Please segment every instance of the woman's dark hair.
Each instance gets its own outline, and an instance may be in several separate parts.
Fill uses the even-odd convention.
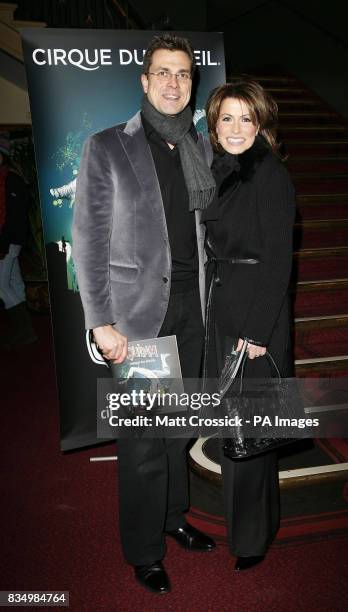
[[[195,68],[195,58],[193,49],[188,39],[168,33],[159,36],[155,36],[150,42],[145,52],[143,64],[143,74],[147,74],[150,68],[152,62],[152,58],[155,51],[161,49],[165,49],[173,51],[182,51],[187,54],[191,61],[191,75],[193,75]]]
[[[247,78],[242,77],[232,80],[232,82],[221,86],[212,91],[207,103],[206,110],[208,128],[211,142],[215,151],[222,152],[222,147],[218,142],[216,130],[216,125],[220,112],[222,102],[227,98],[232,98],[242,100],[248,108],[252,119],[253,124],[259,126],[259,133],[264,137],[271,147],[274,153],[280,156],[278,151],[279,146],[276,140],[276,132],[278,117],[278,107],[274,100],[257,81]]]

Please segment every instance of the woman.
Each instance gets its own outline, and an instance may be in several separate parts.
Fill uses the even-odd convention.
[[[213,92],[207,105],[207,119],[211,141],[215,154],[212,168],[217,186],[216,199],[202,215],[207,227],[208,283],[212,290],[209,311],[207,370],[208,377],[215,377],[220,375],[225,336],[238,339],[238,351],[246,338],[248,344],[248,360],[244,376],[262,378],[273,376],[265,352],[270,352],[283,376],[291,376],[291,365],[289,311],[287,294],[292,260],[292,233],[295,211],[294,190],[288,174],[279,157],[275,137],[277,105],[256,81],[243,79],[222,86]],[[279,527],[279,491],[277,457],[274,451],[253,458],[236,461],[222,457],[222,470],[229,543],[232,552],[237,558],[235,569],[248,569],[262,560]]]

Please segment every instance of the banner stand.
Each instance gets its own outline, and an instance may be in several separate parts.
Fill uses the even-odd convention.
[[[89,461],[91,462],[95,462],[112,461],[117,461],[119,457],[115,456],[106,456],[104,457],[90,457]]]
[[[145,49],[158,31],[130,30],[30,28],[21,30],[30,101],[46,251],[59,404],[61,451],[68,451],[107,442],[97,435],[96,419],[97,399],[97,379],[107,374],[104,359],[95,351],[85,328],[83,312],[72,254],[72,237],[71,232],[76,186],[83,143],[90,135],[127,121],[139,111],[143,94],[140,80]],[[207,133],[204,108],[208,97],[213,89],[225,82],[225,60],[222,34],[214,32],[175,32],[191,40],[198,69],[195,78],[192,106],[197,132]]]

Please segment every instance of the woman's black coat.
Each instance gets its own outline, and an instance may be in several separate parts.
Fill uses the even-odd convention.
[[[211,246],[207,253],[222,258],[251,258],[260,261],[255,264],[219,264],[215,271],[221,280],[221,285],[214,284],[213,295],[213,311],[220,347],[224,336],[241,337],[267,348],[274,358],[283,376],[290,376],[289,360],[290,352],[290,326],[288,288],[292,262],[292,240],[295,211],[294,189],[287,171],[281,161],[276,157],[262,136],[257,136],[251,148],[238,156],[227,154],[215,156],[212,168],[217,184],[217,195],[211,206],[203,214],[202,221],[206,222],[208,242]],[[259,358],[248,362],[247,370],[251,376],[269,376],[270,370],[265,358]],[[215,266],[212,262],[207,265],[208,287]],[[217,374],[211,370],[207,374],[213,376]]]

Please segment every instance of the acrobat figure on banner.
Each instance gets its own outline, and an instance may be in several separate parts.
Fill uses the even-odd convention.
[[[66,266],[67,284],[67,288],[75,292],[79,292],[76,274],[74,264],[72,257],[72,250],[71,243],[66,240],[63,235],[61,240],[57,241],[59,252],[65,255]]]

